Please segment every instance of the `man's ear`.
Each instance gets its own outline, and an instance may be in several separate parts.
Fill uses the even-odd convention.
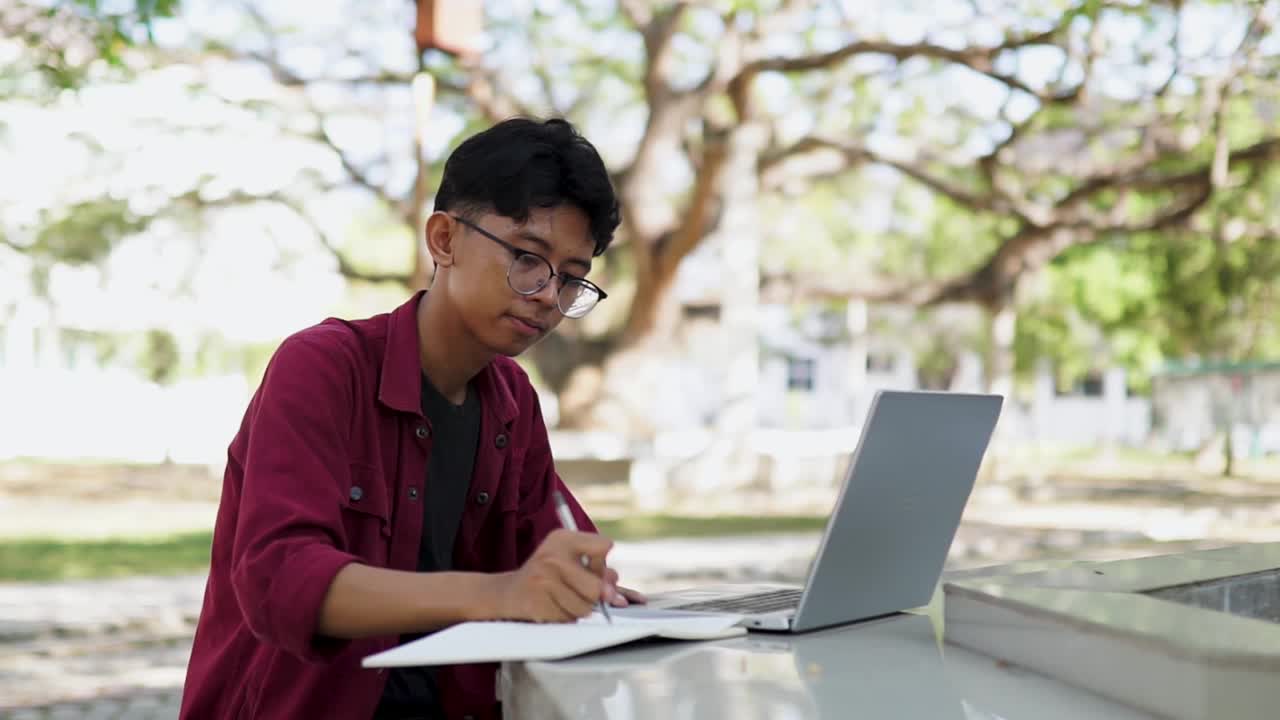
[[[454,241],[461,230],[461,226],[446,213],[442,211],[435,211],[428,217],[425,228],[425,239],[428,251],[437,267],[448,267],[454,264]]]

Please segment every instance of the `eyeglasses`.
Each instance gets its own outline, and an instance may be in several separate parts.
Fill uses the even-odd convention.
[[[453,219],[493,241],[512,253],[513,257],[507,273],[508,283],[512,290],[525,297],[540,292],[555,276],[559,279],[560,286],[557,295],[557,306],[563,315],[570,318],[581,318],[596,306],[600,300],[607,298],[607,293],[591,282],[562,272],[556,273],[549,260],[540,255],[517,247],[462,217],[451,215]]]

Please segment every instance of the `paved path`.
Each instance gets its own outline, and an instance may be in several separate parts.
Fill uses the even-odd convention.
[[[190,647],[190,638],[199,610],[204,583],[203,575],[39,584],[0,584],[0,720],[51,720],[63,718],[90,718],[96,720],[154,720],[175,718]],[[804,575],[819,539],[817,533],[619,543],[612,558],[627,583],[653,592],[708,581],[796,581]],[[950,564],[952,568],[999,563],[1050,555],[1058,545],[1084,557],[1151,554],[1151,545],[1125,544],[1132,539],[1127,533],[1031,532],[981,526],[963,526],[956,539]]]
[[[0,584],[0,720],[72,718],[147,720],[175,717],[204,583],[203,575],[37,584]],[[816,534],[622,543],[615,550],[615,562],[632,584],[654,591],[708,579],[760,577],[793,578],[802,572],[817,543]]]
[[[149,720],[176,717],[178,697],[190,651],[190,635],[199,611],[204,576],[175,577],[37,584],[0,584],[0,717],[6,720],[72,718]]]

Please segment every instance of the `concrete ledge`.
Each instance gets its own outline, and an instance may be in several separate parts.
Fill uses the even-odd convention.
[[[1280,702],[1280,624],[1257,618],[1272,611],[1256,608],[1254,614],[1224,612],[1227,602],[1215,602],[1235,588],[1246,588],[1268,606],[1274,598],[1275,568],[1280,568],[1280,542],[1106,563],[1087,563],[1039,572],[956,579],[945,585],[946,634],[949,642],[1026,667],[1140,709],[1166,717],[1193,720],[1271,720]],[[1194,594],[1198,602],[1182,603]]]

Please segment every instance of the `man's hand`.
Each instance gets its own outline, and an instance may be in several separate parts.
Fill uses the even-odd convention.
[[[643,604],[647,603],[647,597],[642,593],[633,589],[620,586],[616,586],[617,591],[610,601],[611,606],[616,607],[627,607],[633,604]]]
[[[598,601],[614,602],[619,595],[616,589],[617,574],[606,567],[605,560],[613,542],[596,534],[556,530],[548,535],[534,553],[519,570],[495,576],[497,583],[494,612],[496,619],[519,620],[538,622],[566,622],[588,616]],[[584,555],[590,563],[584,567],[582,561]]]

